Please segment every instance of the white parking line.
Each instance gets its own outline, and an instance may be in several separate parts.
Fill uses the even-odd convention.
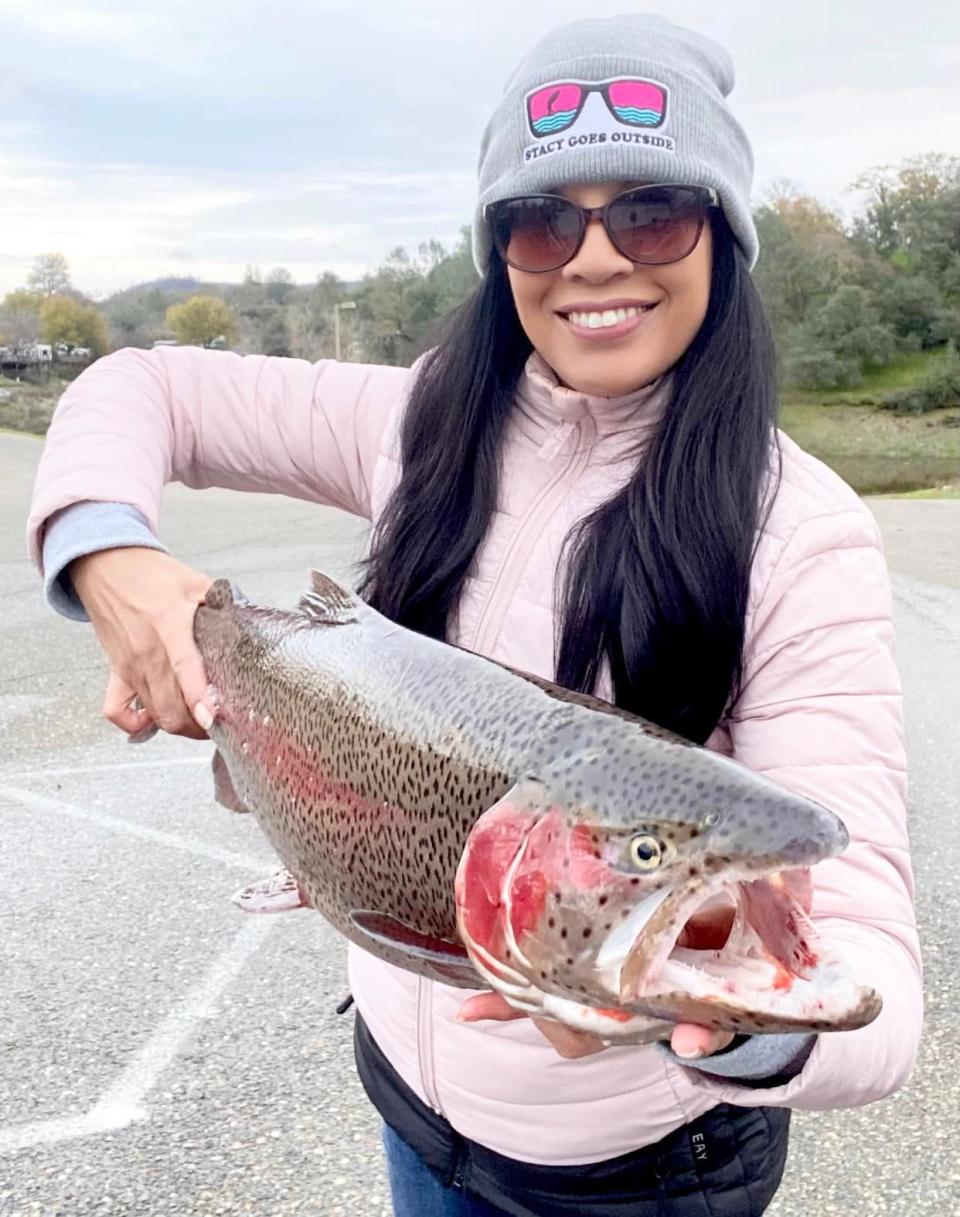
[[[201,756],[181,757],[142,761],[119,762],[61,767],[45,767],[41,769],[0,771],[0,782],[9,779],[21,781],[77,775],[132,770],[164,768],[172,766],[184,766],[210,763],[212,752],[206,751]]]
[[[230,866],[248,870],[259,870],[271,864],[270,860],[238,853],[209,844],[200,840],[138,824],[113,815],[74,805],[55,798],[13,786],[0,786],[0,798],[6,798],[38,811],[49,812],[90,823],[102,828],[127,834]]]
[[[120,1130],[132,1123],[150,1117],[143,1103],[160,1076],[202,1022],[217,1015],[215,1002],[277,925],[276,919],[264,916],[251,918],[237,933],[230,944],[216,959],[204,978],[162,1022],[116,1080],[89,1112],[78,1116],[55,1118],[0,1130],[0,1153],[9,1153],[40,1145],[48,1145],[79,1137]]]

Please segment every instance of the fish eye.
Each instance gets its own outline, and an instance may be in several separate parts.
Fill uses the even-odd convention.
[[[707,828],[715,826],[721,821],[722,817],[721,813],[717,812],[709,812],[703,818],[702,823],[703,827]]]
[[[663,847],[658,838],[649,834],[641,834],[632,838],[629,845],[629,855],[632,865],[638,870],[648,872],[657,868],[661,863],[663,856]]]

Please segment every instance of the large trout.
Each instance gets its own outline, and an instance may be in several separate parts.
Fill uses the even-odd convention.
[[[290,875],[285,892],[269,892],[267,902],[311,905],[349,939],[391,963],[453,985],[499,990],[513,1006],[622,1043],[663,1037],[678,1020],[741,1032],[854,1029],[874,1019],[881,1005],[875,991],[859,985],[820,939],[805,910],[808,867],[845,849],[848,834],[835,814],[724,758],[594,698],[580,695],[399,627],[326,577],[317,573],[294,613],[253,606],[222,579],[213,585],[195,616],[195,636],[220,706],[213,728],[217,797],[229,807],[252,810]],[[706,941],[691,940],[684,926],[706,906],[721,929]]]

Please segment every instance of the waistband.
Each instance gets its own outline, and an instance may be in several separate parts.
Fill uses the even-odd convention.
[[[656,1143],[612,1159],[576,1166],[543,1166],[507,1157],[462,1136],[441,1116],[425,1105],[394,1070],[358,1013],[355,1024],[354,1043],[358,1073],[367,1095],[385,1122],[412,1148],[447,1187],[474,1193],[514,1217],[760,1217],[780,1183],[786,1161],[790,1115],[788,1108],[745,1108],[723,1103]]]

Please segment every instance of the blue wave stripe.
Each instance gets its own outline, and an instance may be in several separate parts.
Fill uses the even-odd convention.
[[[566,112],[557,112],[552,115],[544,117],[533,122],[534,129],[537,133],[544,132],[548,132],[569,124],[577,113],[574,109]]]
[[[614,106],[617,117],[634,124],[653,125],[659,122],[662,117],[662,111],[650,109],[641,110],[635,107],[620,107]]]

